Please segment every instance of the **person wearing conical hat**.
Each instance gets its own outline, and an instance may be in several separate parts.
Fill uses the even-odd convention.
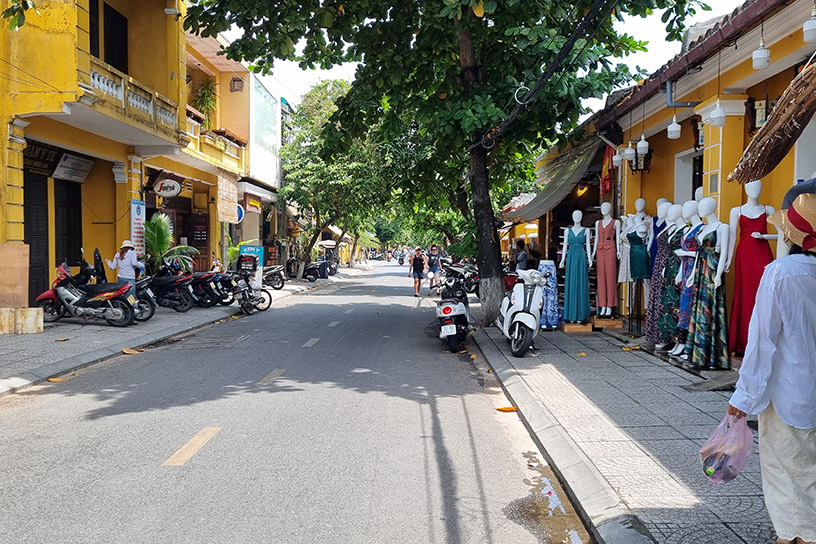
[[[759,414],[759,443],[763,490],[767,508],[781,544],[816,544],[816,194],[800,194],[788,209],[777,212],[769,218],[791,248],[790,255],[774,261],[765,268],[757,293],[755,305],[749,326],[748,341],[736,389],[729,402],[728,413],[741,418],[748,414]]]
[[[118,276],[117,281],[120,283],[130,283],[133,291],[135,291],[136,285],[136,271],[144,269],[144,264],[138,260],[133,244],[130,240],[124,240],[121,245],[119,251],[115,256],[113,261],[108,260],[107,264],[110,269],[115,270],[118,266]]]

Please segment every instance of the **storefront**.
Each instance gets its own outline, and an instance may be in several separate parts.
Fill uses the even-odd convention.
[[[279,217],[276,206],[277,200],[276,190],[262,182],[249,177],[242,177],[238,183],[238,194],[244,213],[244,218],[236,228],[237,239],[242,241],[257,240],[257,245],[264,245],[264,266],[280,264],[281,248],[281,241],[279,237]]]

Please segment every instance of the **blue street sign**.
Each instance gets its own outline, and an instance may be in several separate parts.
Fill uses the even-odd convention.
[[[237,219],[237,223],[241,223],[243,220],[245,215],[245,211],[242,205],[241,204],[237,204],[237,212],[238,210]]]

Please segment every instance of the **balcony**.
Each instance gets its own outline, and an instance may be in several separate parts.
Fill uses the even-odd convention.
[[[90,90],[97,100],[92,105],[93,109],[110,116],[117,117],[122,121],[150,134],[175,143],[179,142],[177,105],[157,92],[144,85],[95,57],[90,57]]]
[[[244,174],[246,166],[246,142],[225,130],[218,130],[208,131],[202,128],[204,116],[191,106],[187,106],[186,123],[186,136],[190,141],[185,150],[189,155],[205,161],[213,166],[225,169],[238,174]]]

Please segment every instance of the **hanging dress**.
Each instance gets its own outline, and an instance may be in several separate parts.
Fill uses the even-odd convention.
[[[635,232],[631,232],[627,234],[630,247],[630,275],[633,280],[642,279],[648,279],[650,276],[650,259],[648,251],[646,247],[646,241]]]
[[[660,296],[660,306],[657,320],[658,338],[655,343],[679,342],[677,333],[680,303],[680,287],[676,282],[676,277],[681,268],[681,259],[675,252],[681,248],[682,232],[675,232],[673,237],[670,233],[667,237],[667,243],[668,249],[666,263],[662,275],[663,284]]]
[[[620,255],[621,255],[617,281],[619,283],[624,283],[631,282],[632,280],[630,269],[630,246],[627,233],[621,232],[620,241]]]
[[[540,326],[546,328],[556,328],[559,323],[558,298],[557,285],[556,267],[554,262],[550,260],[541,260],[538,267],[538,271],[546,281],[546,285],[540,287],[543,297],[543,303],[540,322]]]
[[[579,234],[575,234],[572,228],[568,228],[567,235],[568,244],[565,281],[564,304],[564,321],[581,322],[589,318],[590,312],[588,270],[587,256],[585,246],[587,228],[582,228]]]
[[[664,219],[662,225],[658,225],[658,219],[655,219],[653,225],[653,242],[650,248],[650,252],[651,270],[654,271],[655,267],[655,263],[657,256],[658,249],[659,249],[657,241],[661,233],[665,230],[668,225]]]
[[[646,332],[645,336],[647,341],[657,343],[662,342],[659,332],[658,325],[661,309],[661,300],[664,283],[663,273],[669,256],[668,238],[670,231],[663,226],[652,247],[656,249],[656,253],[653,262],[648,304],[647,309],[647,313]]]
[[[687,281],[694,270],[695,256],[684,256],[681,260],[682,279],[679,305],[678,326],[679,329],[688,330],[691,314],[691,309],[694,298],[695,286],[687,287]],[[701,223],[694,227],[681,236],[681,249],[688,251],[697,252],[699,245],[696,235],[702,228],[705,224]]]
[[[597,307],[616,307],[618,303],[617,282],[617,250],[615,238],[615,228],[617,220],[611,220],[607,226],[603,227],[603,219],[601,219],[598,226],[599,240],[596,254],[597,264]]]
[[[758,218],[750,218],[743,215],[739,216],[739,238],[734,259],[735,273],[735,286],[729,333],[729,348],[732,353],[744,353],[747,342],[748,328],[754,305],[758,287],[765,268],[774,258],[769,242],[763,239],[757,239],[750,236],[754,232],[767,233],[767,215],[763,212]]]
[[[700,243],[694,283],[696,291],[695,299],[692,308],[689,329],[685,351],[691,363],[703,368],[714,369],[728,369],[730,365],[728,347],[728,332],[726,320],[725,285],[714,286],[720,255],[716,249],[717,243],[717,229],[704,236]]]

